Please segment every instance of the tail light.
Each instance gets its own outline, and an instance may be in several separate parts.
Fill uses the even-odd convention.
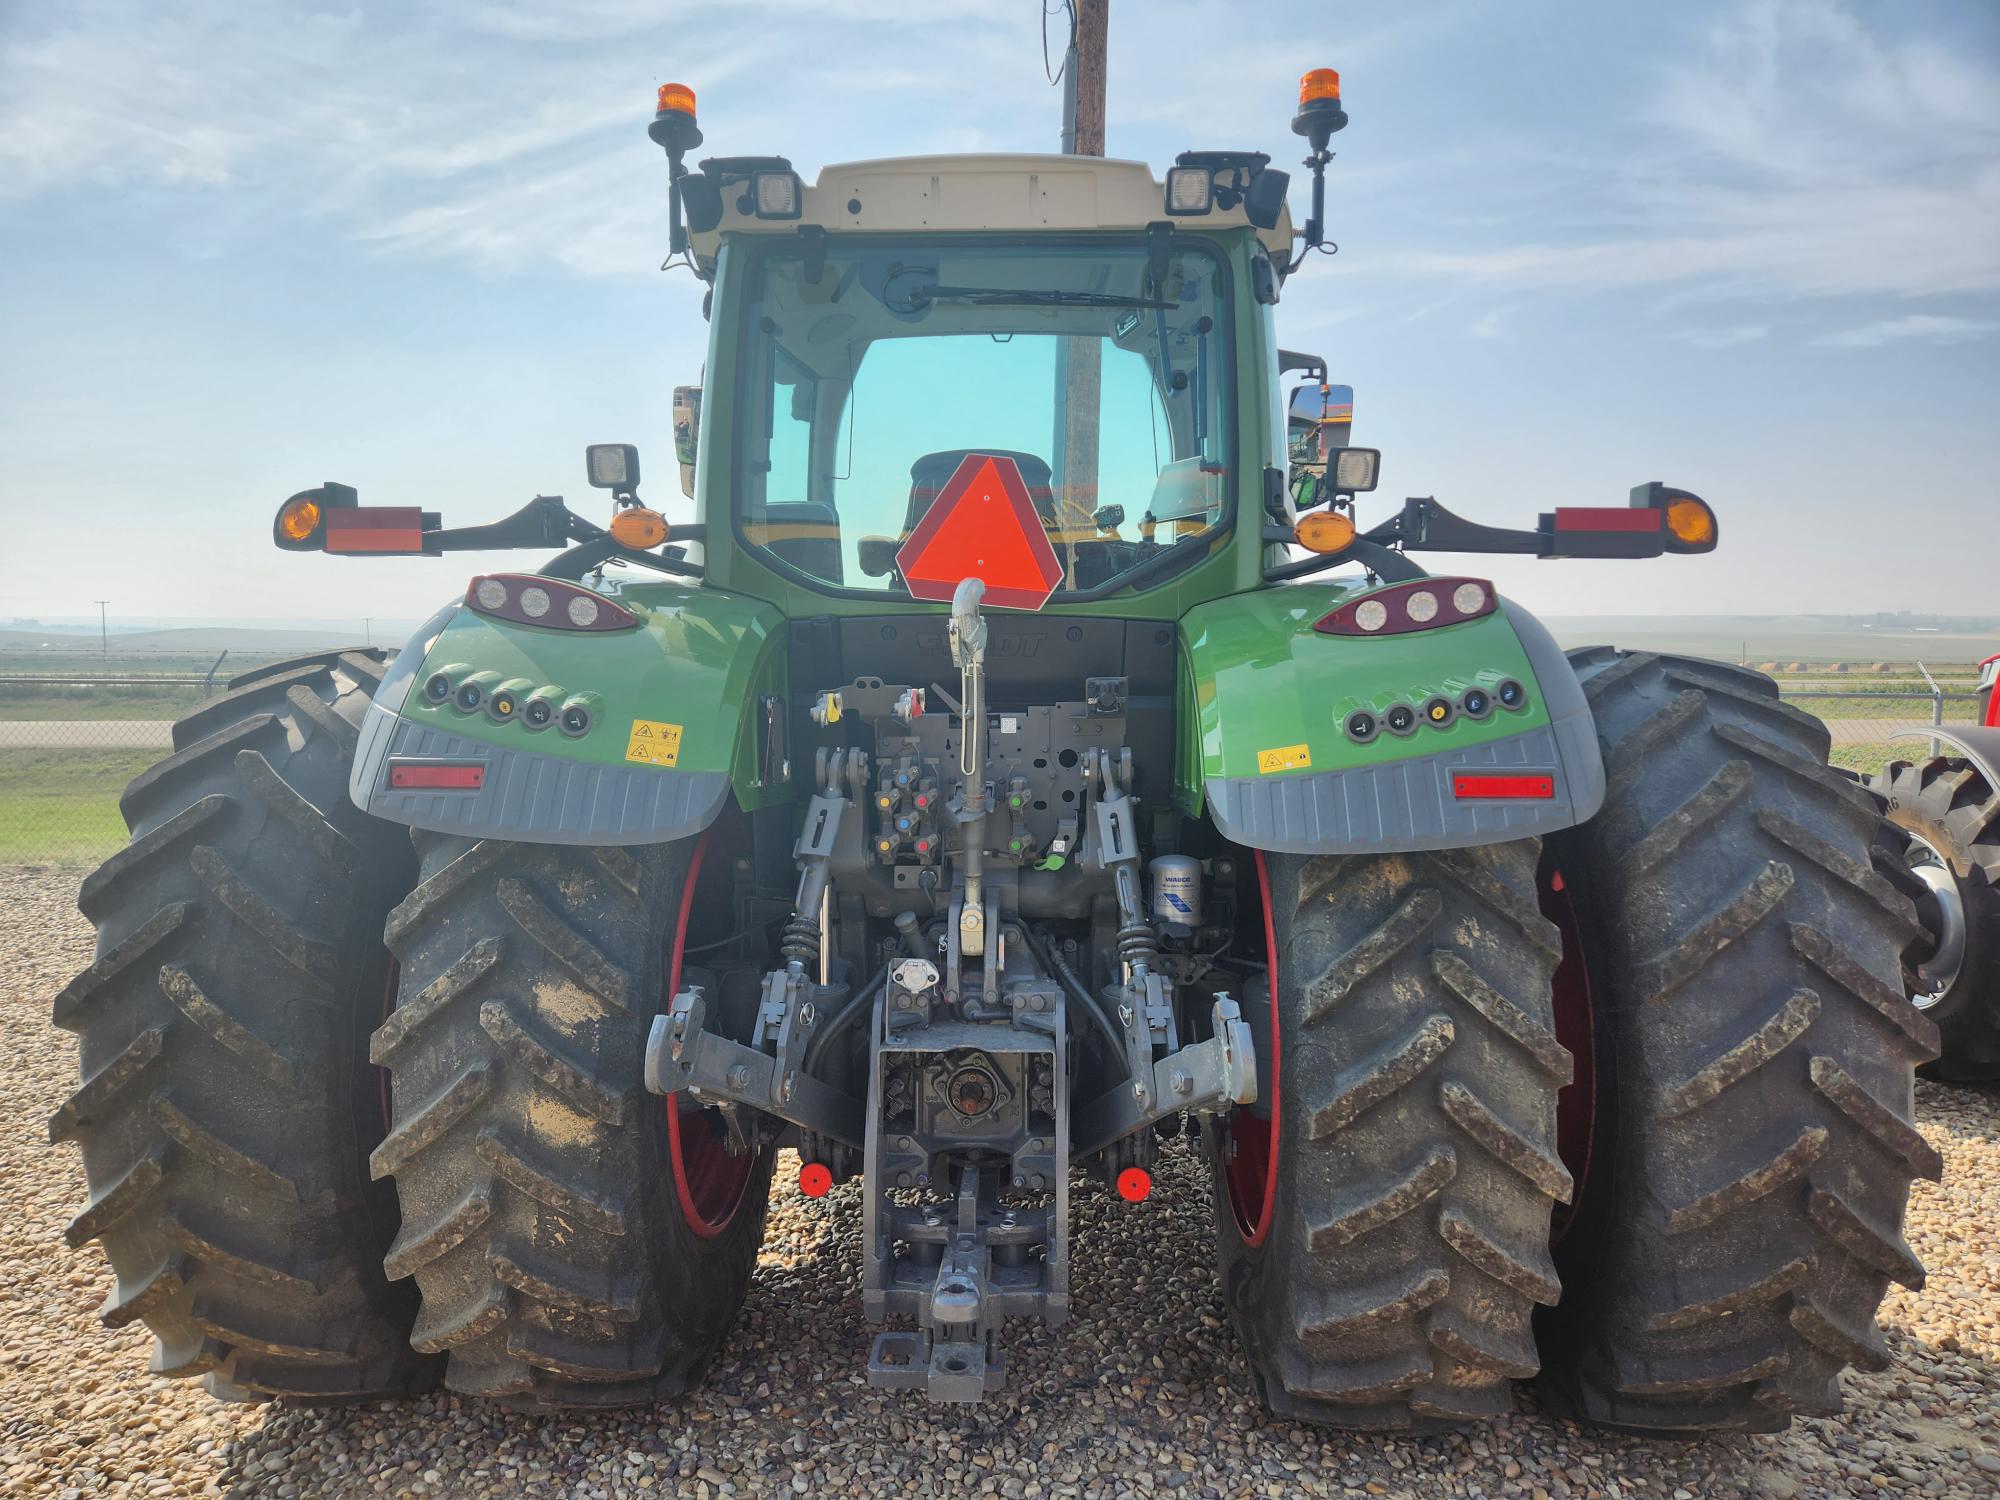
[[[629,610],[595,592],[572,583],[539,575],[495,574],[475,577],[468,586],[464,602],[478,613],[515,623],[578,631],[613,631],[638,627],[640,618]]]
[[[1314,629],[1322,633],[1352,636],[1393,635],[1459,623],[1492,614],[1497,606],[1492,586],[1488,580],[1441,576],[1382,589],[1343,604],[1314,623]]]

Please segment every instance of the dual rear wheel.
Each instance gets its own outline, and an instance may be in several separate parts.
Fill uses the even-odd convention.
[[[358,812],[346,791],[363,712],[386,667],[382,653],[350,650],[253,672],[175,725],[175,753],[131,783],[122,800],[133,842],[84,882],[79,904],[98,929],[97,959],[56,997],[54,1022],[79,1034],[82,1083],[48,1122],[52,1140],[79,1142],[91,1197],[67,1231],[72,1246],[99,1241],[117,1278],[100,1316],[112,1328],[141,1320],[155,1333],[154,1373],[199,1377],[224,1398],[353,1400],[413,1393],[438,1383],[530,1407],[626,1404],[680,1391],[710,1359],[745,1292],[763,1225],[769,1154],[733,1153],[708,1113],[672,1115],[638,1084],[645,1033],[677,981],[689,932],[718,920],[713,876],[729,869],[700,840],[630,852],[420,838]]]
[[[1511,1401],[1508,1381],[1538,1374],[1556,1404],[1592,1421],[1644,1431],[1776,1430],[1800,1413],[1837,1410],[1839,1370],[1887,1363],[1873,1313],[1890,1279],[1919,1287],[1924,1272],[1900,1235],[1909,1182],[1940,1164],[1912,1122],[1914,1065],[1935,1054],[1935,1028],[1902,997],[1898,955],[1915,931],[1910,906],[1869,864],[1878,818],[1867,794],[1826,767],[1825,728],[1781,702],[1768,678],[1712,663],[1598,649],[1571,658],[1596,716],[1610,784],[1601,816],[1540,848],[1533,840],[1432,854],[1260,859],[1279,1048],[1260,1104],[1218,1151],[1218,1227],[1224,1292],[1268,1402],[1282,1414],[1363,1427],[1490,1413]]]

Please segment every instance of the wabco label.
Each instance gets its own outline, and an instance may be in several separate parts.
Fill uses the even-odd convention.
[[[625,755],[626,760],[670,768],[676,766],[684,727],[677,724],[636,719],[632,723]]]
[[[1260,774],[1310,768],[1310,754],[1309,745],[1302,743],[1263,750],[1258,753],[1258,765]]]

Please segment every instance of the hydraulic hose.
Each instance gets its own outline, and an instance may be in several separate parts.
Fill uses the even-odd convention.
[[[889,966],[886,962],[866,986],[820,1029],[808,1045],[804,1060],[804,1069],[809,1076],[813,1074],[819,1061],[835,1036],[847,1027],[857,1015],[869,1008],[876,993],[883,987],[889,972]]]
[[[1111,1056],[1122,1065],[1125,1060],[1125,1041],[1071,967],[1059,954],[1042,946],[1038,940],[1024,927],[1018,929],[1031,949],[1055,974],[1071,997],[1091,1018],[1107,1043]]]

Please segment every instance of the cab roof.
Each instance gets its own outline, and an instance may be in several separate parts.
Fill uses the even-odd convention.
[[[1066,155],[1013,154],[916,156],[827,165],[804,191],[799,219],[763,220],[740,208],[737,194],[724,193],[722,217],[714,229],[691,234],[692,249],[700,261],[712,264],[724,233],[792,234],[802,225],[822,226],[828,233],[1141,230],[1162,220],[1192,231],[1249,226],[1241,206],[1169,219],[1164,206],[1164,185],[1144,162]],[[1258,239],[1281,265],[1289,259],[1294,240],[1288,207],[1272,229],[1258,231]]]

